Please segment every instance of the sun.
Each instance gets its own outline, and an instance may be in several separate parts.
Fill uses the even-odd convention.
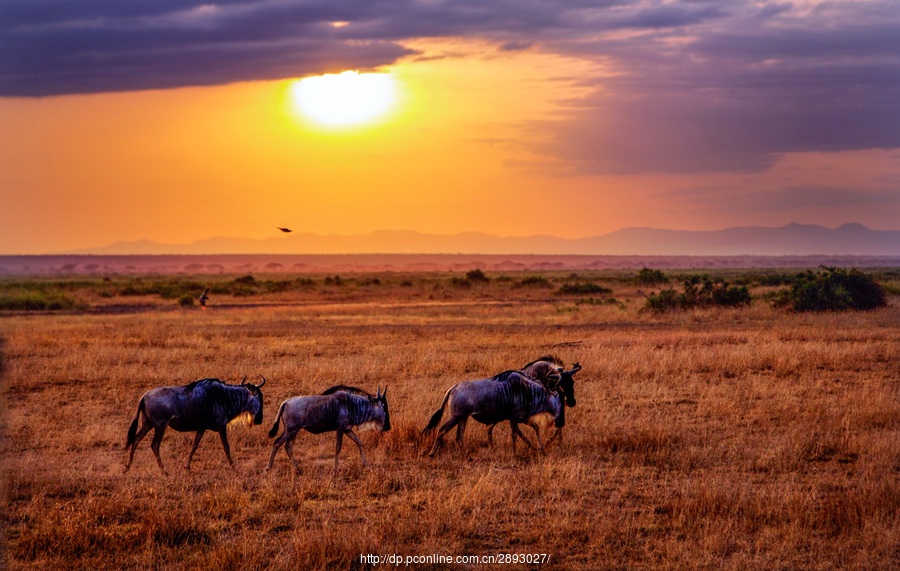
[[[395,102],[395,80],[389,73],[360,73],[356,71],[346,71],[339,74],[329,74],[304,78],[293,83],[291,89],[293,104],[301,112],[315,122],[330,126],[350,126],[372,122],[387,112]]]

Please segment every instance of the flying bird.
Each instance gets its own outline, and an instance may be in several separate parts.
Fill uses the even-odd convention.
[[[200,304],[201,308],[206,308],[206,303],[209,298],[208,295],[209,288],[207,287],[203,293],[198,297]]]
[[[276,227],[276,228],[285,233],[289,233],[293,231],[292,230],[288,228],[280,227]]]

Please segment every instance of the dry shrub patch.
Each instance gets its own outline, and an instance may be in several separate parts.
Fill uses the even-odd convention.
[[[765,305],[660,314],[639,312],[639,302],[619,307],[531,297],[535,291],[499,277],[428,300],[433,284],[447,277],[425,275],[379,276],[380,285],[350,277],[284,290],[261,279],[233,285],[253,288],[255,305],[115,314],[8,315],[0,319],[3,348],[2,406],[5,555],[10,569],[365,569],[359,554],[461,555],[526,552],[552,554],[546,569],[894,569],[900,566],[900,395],[896,363],[900,361],[900,308],[860,313],[788,313]],[[450,385],[518,366],[549,352],[585,367],[576,376],[577,407],[567,411],[563,441],[550,446],[545,456],[523,447],[512,456],[508,424],[496,428],[494,449],[487,446],[485,427],[470,421],[463,449],[449,442],[434,459],[426,456],[430,441],[418,434]],[[192,436],[168,431],[160,451],[171,476],[160,474],[145,439],[130,473],[122,475],[124,437],[140,395],[149,388],[215,376],[234,382],[259,372],[266,376],[264,426],[236,427],[229,435],[237,470],[228,470],[218,438],[207,434],[188,473],[184,468]],[[271,473],[264,471],[272,441],[265,434],[282,399],[343,383],[367,388],[388,385],[393,431],[382,435],[362,433],[371,468],[362,469],[356,447],[346,441],[338,473],[331,471],[335,435],[301,434],[294,448],[303,472],[295,475],[281,452]],[[636,283],[616,285],[617,299],[640,301]],[[424,564],[414,569],[473,568]]]

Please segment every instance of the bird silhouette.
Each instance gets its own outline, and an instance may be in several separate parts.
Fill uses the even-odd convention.
[[[280,227],[276,227],[276,228],[285,233],[289,233],[293,231],[292,230],[288,228]]]
[[[209,298],[208,295],[209,288],[207,287],[203,293],[199,297],[200,306],[205,309],[206,305],[207,302]]]

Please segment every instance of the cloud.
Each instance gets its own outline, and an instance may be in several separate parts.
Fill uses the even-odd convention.
[[[587,40],[570,39],[556,43],[555,50],[584,57],[590,54],[605,60],[613,72],[593,78],[595,94],[570,106],[555,125],[545,125],[554,135],[540,151],[561,157],[561,173],[611,173],[749,171],[764,171],[783,152],[836,151],[900,147],[900,53],[896,48],[900,30],[900,16],[895,2],[839,3],[821,4],[810,13],[798,14],[796,7],[781,5],[751,10],[753,4],[740,5],[727,15],[686,27],[624,35],[611,34]]]
[[[579,80],[596,91],[586,98],[563,101],[558,121],[533,124],[546,135],[539,151],[557,158],[560,172],[595,173],[758,171],[767,168],[781,152],[900,148],[900,14],[896,0],[809,2],[761,2],[753,0],[283,0],[156,0],[152,2],[123,2],[119,0],[3,0],[0,7],[0,96],[37,96],[166,88],[285,78],[351,69],[365,69],[431,57],[407,47],[413,38],[462,37],[494,42],[500,52],[527,49],[597,62],[597,75]]]

